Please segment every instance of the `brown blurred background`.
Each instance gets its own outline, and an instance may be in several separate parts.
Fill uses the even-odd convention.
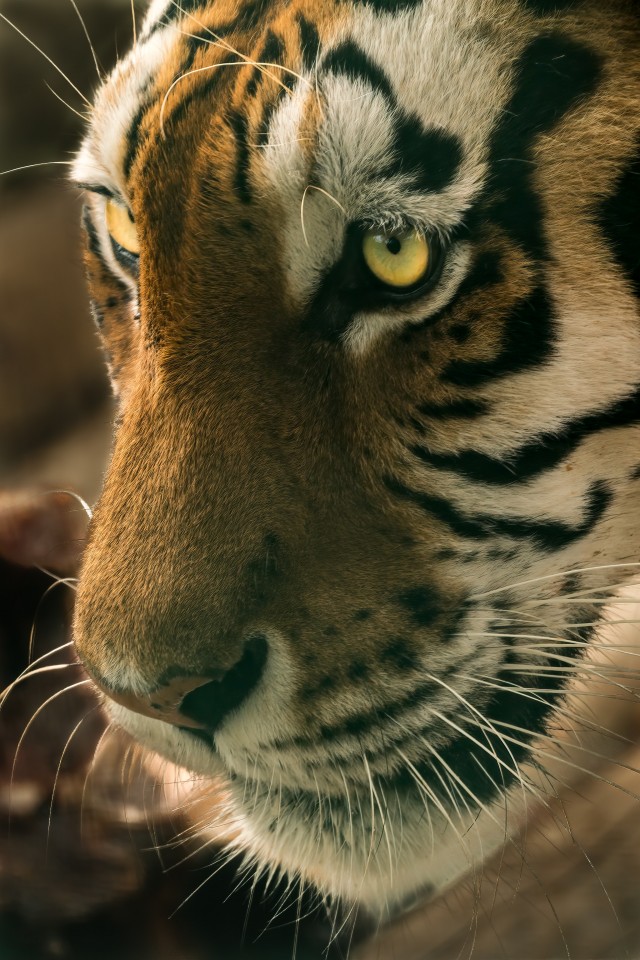
[[[67,168],[59,162],[69,161],[79,142],[83,127],[83,101],[45,58],[5,22],[0,20],[0,171],[25,166],[31,169],[0,176],[0,483],[20,472],[20,478],[73,484],[94,497],[108,435],[107,386],[96,337],[87,309],[78,233],[79,200],[74,190],[65,183]],[[82,26],[70,0],[0,0],[0,12],[6,16],[51,58],[89,100],[98,82],[96,67]],[[128,49],[132,33],[130,0],[80,0],[79,4],[101,68],[109,69],[119,52]],[[43,449],[92,414],[97,418],[96,429],[88,432],[85,458],[80,438],[69,463],[63,454],[56,454],[57,463],[49,466],[43,461]]]

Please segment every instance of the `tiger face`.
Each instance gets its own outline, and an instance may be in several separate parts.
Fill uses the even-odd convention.
[[[91,293],[119,405],[112,457],[93,523],[78,593],[75,634],[79,656],[103,692],[114,719],[140,740],[212,783],[222,775],[240,844],[255,859],[382,913],[429,886],[440,888],[505,837],[504,804],[515,820],[530,788],[521,764],[544,765],[543,745],[608,595],[638,557],[640,477],[639,166],[640,30],[634,4],[519,0],[181,0],[155,0],[134,48],[98,93],[88,135],[75,164],[75,179],[87,192],[85,224]]]

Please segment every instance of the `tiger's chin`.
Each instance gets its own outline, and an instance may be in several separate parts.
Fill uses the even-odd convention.
[[[248,859],[267,874],[275,873],[317,891],[322,899],[363,910],[377,921],[383,921],[440,892],[480,864],[487,853],[505,842],[504,804],[502,800],[502,816],[489,825],[484,815],[473,812],[427,810],[419,791],[385,791],[378,782],[374,792],[353,789],[348,799],[277,789],[267,783],[253,784],[237,780],[232,783],[231,802],[239,813],[241,841]]]
[[[413,779],[399,786],[397,781],[379,779],[368,784],[345,782],[341,792],[325,790],[319,781],[315,790],[292,786],[290,775],[285,785],[277,774],[260,780],[250,768],[245,775],[230,770],[222,757],[196,734],[138,715],[112,702],[108,709],[115,722],[134,738],[166,760],[197,775],[182,784],[178,804],[187,810],[198,834],[224,845],[231,855],[240,855],[247,867],[269,877],[276,877],[315,890],[325,902],[340,903],[348,909],[356,906],[381,922],[436,894],[479,866],[493,850],[501,846],[520,822],[523,804],[520,790],[502,791],[480,809],[452,795],[449,805]]]

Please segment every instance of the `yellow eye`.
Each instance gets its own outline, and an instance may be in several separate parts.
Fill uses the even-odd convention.
[[[428,241],[414,230],[410,229],[402,232],[387,234],[370,230],[363,236],[362,247],[363,255],[367,266],[374,276],[383,283],[398,290],[413,286],[426,276],[430,268],[431,255]]]
[[[129,209],[112,199],[107,199],[106,206],[106,222],[108,231],[115,242],[121,247],[133,255],[139,255],[140,249],[138,234]]]

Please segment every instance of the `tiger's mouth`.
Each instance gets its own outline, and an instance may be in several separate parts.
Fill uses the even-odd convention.
[[[478,808],[506,791],[519,776],[519,765],[528,757],[533,739],[543,733],[551,713],[571,674],[561,673],[552,687],[546,676],[544,692],[533,693],[517,684],[514,670],[496,671],[496,682],[478,680],[481,689],[492,686],[491,695],[477,698],[477,703],[455,690],[456,677],[445,685],[451,694],[446,705],[428,707],[425,714],[405,723],[396,717],[393,709],[377,714],[378,724],[366,731],[360,715],[354,715],[332,727],[326,727],[317,735],[302,735],[260,740],[239,750],[223,729],[216,732],[168,724],[136,714],[119,705],[111,705],[117,719],[138,738],[150,743],[160,753],[205,777],[222,773],[231,783],[238,782],[257,790],[258,783],[283,797],[298,798],[305,805],[321,793],[339,805],[345,803],[348,790],[372,790],[402,798],[417,792],[440,808],[449,808],[455,795]],[[421,688],[414,691],[416,701]]]
[[[275,785],[278,791],[288,790],[291,795],[322,792],[336,800],[344,796],[348,784],[355,789],[375,787],[405,795],[413,790],[432,792],[434,802],[450,807],[453,792],[477,808],[504,792],[519,777],[519,764],[529,755],[532,740],[543,734],[559,697],[563,696],[572,673],[567,665],[552,674],[543,666],[537,675],[526,655],[507,643],[498,655],[488,641],[489,654],[482,662],[477,648],[447,668],[431,672],[426,665],[412,675],[400,693],[375,699],[379,692],[368,691],[366,700],[352,701],[345,712],[306,713],[285,724],[274,719],[279,697],[268,682],[260,684],[253,698],[230,712],[224,707],[224,723],[204,725],[166,721],[131,710],[123,701],[109,701],[112,714],[133,736],[149,744],[161,754],[205,777],[222,773],[228,779]],[[187,694],[184,701],[213,693],[205,686]],[[217,717],[221,707],[213,702],[206,710]],[[581,646],[563,648],[575,658]]]
[[[473,665],[460,657],[455,667],[436,678],[425,672],[396,704],[346,716],[291,733],[265,726],[266,702],[260,702],[255,713],[241,707],[215,731],[176,726],[130,711],[116,703],[110,705],[112,716],[136,738],[181,767],[194,771],[207,797],[207,830],[230,824],[247,859],[307,879],[325,893],[351,901],[355,898],[378,913],[383,903],[391,912],[424,888],[425,876],[438,890],[486,856],[488,843],[501,844],[520,816],[527,791],[522,771],[545,736],[559,698],[564,698],[572,673],[565,669],[553,678],[543,669],[538,683],[530,672],[524,687],[515,650],[507,646],[493,667]],[[215,784],[223,784],[224,803]],[[529,670],[524,653],[520,662]]]

